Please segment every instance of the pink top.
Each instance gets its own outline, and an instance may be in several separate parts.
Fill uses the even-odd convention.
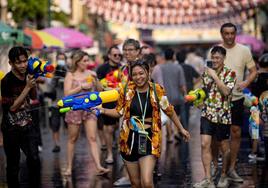
[[[82,124],[83,121],[90,119],[97,120],[95,113],[85,111],[81,110],[76,110],[78,111],[70,111],[66,113],[65,120],[67,124],[73,124],[78,125]],[[70,88],[74,88],[79,86],[83,83],[87,82],[87,80],[86,79],[82,80],[72,79],[72,87]],[[83,90],[79,93],[92,91],[96,90],[96,85],[91,84],[93,85],[92,86],[90,90]]]

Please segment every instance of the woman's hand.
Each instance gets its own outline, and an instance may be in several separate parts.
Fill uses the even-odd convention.
[[[184,140],[184,141],[188,142],[190,138],[190,133],[186,130],[183,128],[180,132],[180,133],[182,136]]]
[[[81,84],[81,89],[83,90],[87,90],[91,89],[93,85],[91,81],[91,83],[85,82]]]

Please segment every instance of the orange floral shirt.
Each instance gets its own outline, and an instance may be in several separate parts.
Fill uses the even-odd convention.
[[[121,87],[119,91],[119,98],[117,102],[117,106],[116,109],[119,114],[123,116],[123,122],[121,126],[119,142],[120,147],[120,151],[130,155],[130,149],[127,143],[128,138],[130,129],[134,129],[130,122],[130,106],[133,98],[135,94],[136,86],[133,81],[129,81],[127,87],[125,95],[124,92],[125,88]],[[161,146],[161,118],[160,111],[158,108],[157,99],[156,101],[153,83],[149,82],[150,92],[150,101],[153,109],[152,114],[152,124],[151,128],[152,132],[152,154],[158,157],[160,156]],[[156,92],[159,102],[159,106],[170,118],[174,111],[174,107],[169,103],[164,89],[159,85],[155,83]]]

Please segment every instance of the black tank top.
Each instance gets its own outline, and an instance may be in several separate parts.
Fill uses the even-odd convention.
[[[139,119],[142,120],[142,113],[138,97],[137,92],[136,90],[135,93],[135,94],[131,103],[130,108],[130,116],[138,116]],[[150,93],[149,91],[147,102],[147,107],[145,115],[145,119],[146,118],[152,117],[152,113],[153,109],[150,100]],[[145,93],[139,93],[141,101],[142,107],[143,111],[144,110],[146,101],[147,92],[143,92]]]

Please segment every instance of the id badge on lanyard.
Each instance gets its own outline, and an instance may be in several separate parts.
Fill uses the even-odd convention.
[[[138,153],[141,155],[145,155],[147,152],[147,141],[148,133],[144,130],[139,130],[138,133],[139,133],[138,136]],[[146,98],[146,100],[144,109],[143,109],[139,93],[138,91],[137,93],[139,101],[142,114],[142,123],[144,127],[144,121],[147,108],[147,104],[149,92],[149,88],[147,91]]]

